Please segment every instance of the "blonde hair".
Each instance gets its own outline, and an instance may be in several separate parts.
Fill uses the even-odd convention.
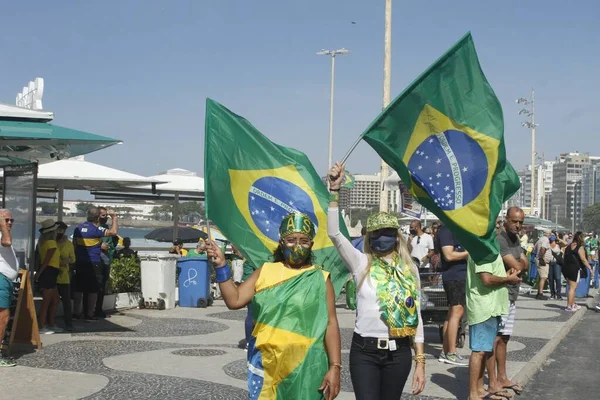
[[[363,242],[363,252],[367,257],[367,267],[357,286],[357,289],[361,287],[365,279],[370,273],[373,262],[376,258],[381,258],[381,256],[375,253],[373,249],[371,249],[370,245],[372,234],[374,232],[367,232]],[[411,266],[410,270],[418,277],[418,272],[415,272],[414,264],[409,251],[408,246],[400,230],[396,231],[398,242],[396,248],[394,251],[398,253],[399,257],[403,264]]]

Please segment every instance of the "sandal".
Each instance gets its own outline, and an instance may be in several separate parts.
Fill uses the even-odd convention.
[[[504,386],[503,389],[508,389],[513,390],[516,395],[521,395],[524,389],[521,385],[517,384],[515,384],[508,386]]]

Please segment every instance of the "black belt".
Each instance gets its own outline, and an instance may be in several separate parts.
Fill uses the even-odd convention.
[[[353,335],[353,341],[360,343],[365,347],[369,347],[381,350],[390,350],[390,342],[395,342],[397,349],[403,347],[411,347],[411,342],[409,337],[396,338],[390,339],[385,338],[363,337],[355,332]]]

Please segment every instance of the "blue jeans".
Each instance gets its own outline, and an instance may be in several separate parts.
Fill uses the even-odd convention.
[[[562,273],[561,266],[556,263],[551,263],[549,270],[549,283],[551,295],[556,296],[561,296],[562,287],[561,280]]]

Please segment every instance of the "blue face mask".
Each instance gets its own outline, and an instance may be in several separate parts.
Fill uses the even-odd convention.
[[[380,253],[387,253],[394,249],[397,244],[397,240],[396,236],[385,236],[383,235],[375,239],[371,238],[370,243],[370,248]]]

